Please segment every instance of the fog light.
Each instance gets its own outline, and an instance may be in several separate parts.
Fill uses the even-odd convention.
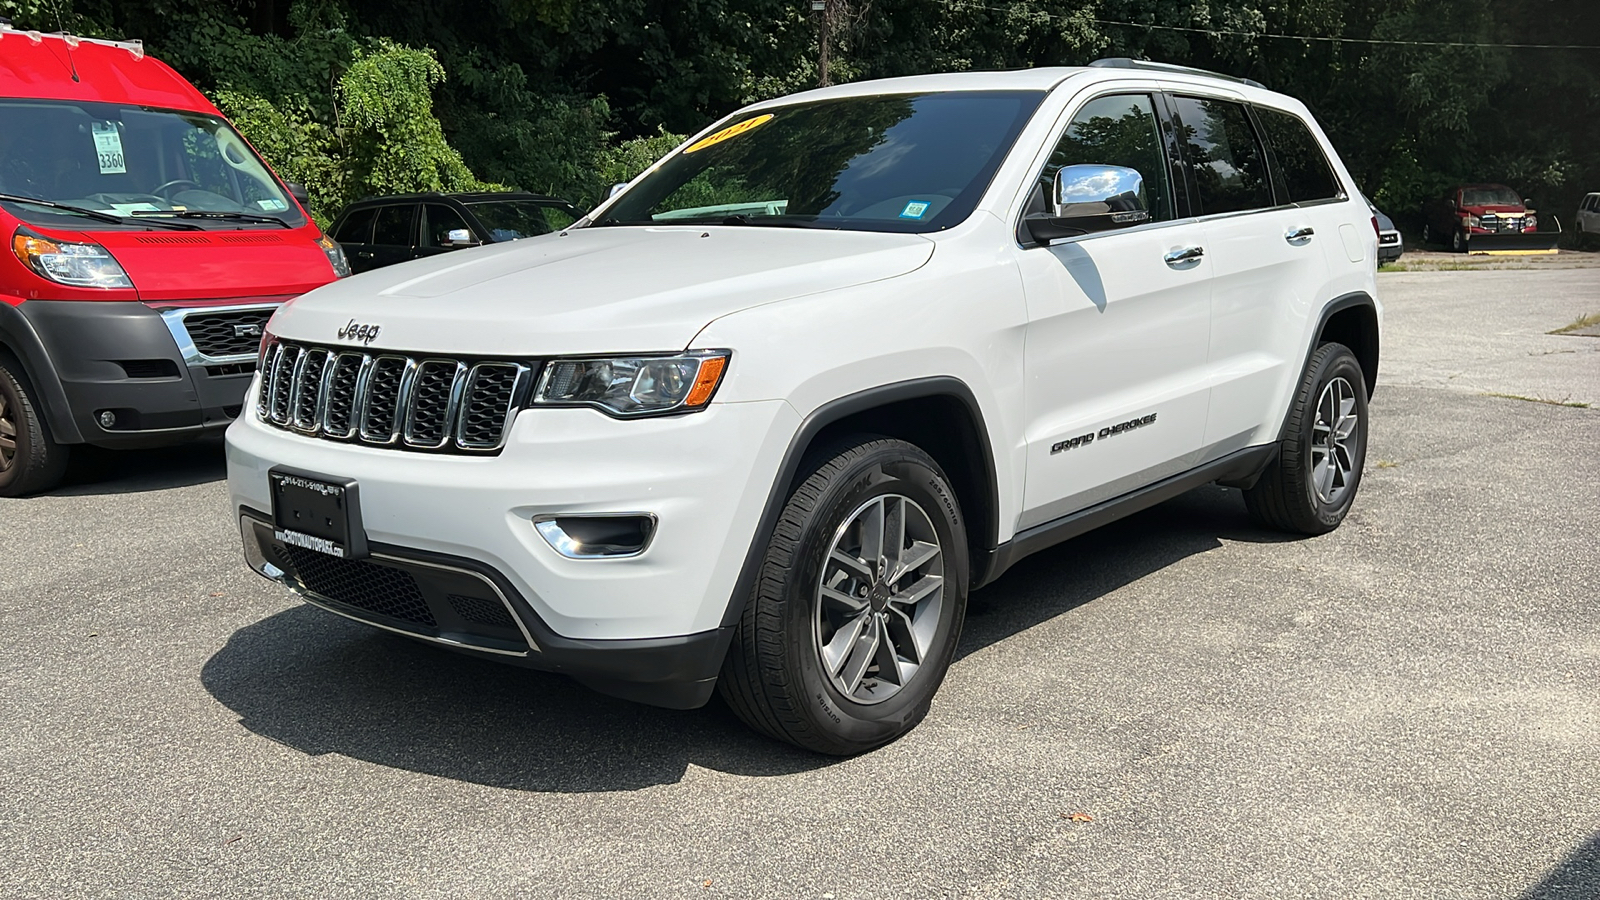
[[[115,412],[111,410],[101,410],[98,415],[98,421],[101,427],[108,430],[114,428],[117,420]]]
[[[648,546],[656,528],[656,516],[644,513],[540,516],[534,519],[535,528],[557,552],[570,559],[626,558],[642,554]]]

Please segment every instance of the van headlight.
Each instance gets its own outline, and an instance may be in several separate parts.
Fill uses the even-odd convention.
[[[94,243],[61,241],[45,237],[25,227],[19,227],[13,237],[12,245],[14,254],[27,267],[42,277],[58,283],[78,287],[103,288],[133,288],[131,280],[116,259],[102,246]]]
[[[323,250],[336,276],[340,278],[346,277],[352,274],[348,259],[340,244],[325,234],[319,237],[315,242],[319,248]]]
[[[532,403],[539,406],[590,406],[617,417],[635,417],[697,411],[706,407],[714,394],[725,372],[730,352],[725,350],[691,352],[677,355],[621,357],[598,359],[554,360],[547,364],[536,388]]]

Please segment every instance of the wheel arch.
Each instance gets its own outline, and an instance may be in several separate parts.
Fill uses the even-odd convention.
[[[985,568],[997,544],[999,502],[995,461],[982,410],[972,390],[957,377],[937,376],[877,386],[830,401],[805,416],[782,459],[723,618],[723,626],[736,625],[755,584],[767,544],[788,497],[817,464],[816,452],[848,434],[868,434],[896,438],[915,444],[935,459],[951,482],[966,520],[971,584],[983,584]]]
[[[42,406],[54,440],[60,443],[81,443],[83,438],[72,418],[68,398],[57,376],[49,354],[31,324],[17,306],[0,302],[0,356],[10,356],[18,361],[33,390],[36,401]]]
[[[1307,363],[1317,348],[1324,343],[1337,342],[1349,347],[1360,365],[1369,397],[1375,390],[1379,368],[1380,334],[1379,321],[1376,304],[1372,297],[1364,293],[1353,293],[1339,297],[1327,305],[1322,312],[1315,339],[1305,354]]]

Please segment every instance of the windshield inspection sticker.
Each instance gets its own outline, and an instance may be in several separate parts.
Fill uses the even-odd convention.
[[[773,114],[764,114],[722,129],[706,137],[682,151],[687,154],[699,151],[737,136],[754,129],[773,119]]]
[[[94,141],[99,171],[101,175],[126,173],[124,152],[119,132],[115,123],[97,121],[90,124]]]
[[[914,200],[906,204],[899,218],[921,220],[931,205],[931,202],[927,201]]]
[[[273,199],[257,200],[257,204],[261,209],[271,211],[282,211],[288,208],[284,201]]]

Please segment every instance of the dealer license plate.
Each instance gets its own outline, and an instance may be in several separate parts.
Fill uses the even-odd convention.
[[[301,547],[339,558],[353,558],[357,531],[353,524],[359,522],[353,481],[341,483],[272,470],[269,474],[271,484],[275,540],[286,545]]]

